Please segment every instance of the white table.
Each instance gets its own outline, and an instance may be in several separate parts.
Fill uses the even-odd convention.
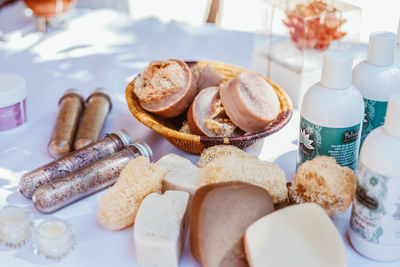
[[[166,153],[177,153],[195,162],[198,157],[181,151],[174,147],[158,134],[148,129],[132,117],[126,104],[124,91],[128,82],[146,66],[150,60],[157,59],[178,58],[186,60],[210,60],[226,62],[250,68],[253,43],[253,34],[224,31],[208,25],[196,29],[176,22],[163,24],[154,19],[133,21],[125,15],[109,10],[99,10],[91,12],[83,10],[73,10],[69,23],[44,35],[33,31],[33,19],[22,15],[22,3],[4,9],[0,14],[0,30],[6,33],[7,42],[0,42],[0,72],[13,72],[23,76],[27,82],[28,98],[28,123],[20,128],[5,132],[0,132],[0,207],[11,203],[32,210],[36,222],[46,216],[36,211],[31,202],[23,197],[17,190],[19,178],[22,174],[51,160],[46,150],[58,111],[57,101],[67,88],[79,88],[86,96],[99,85],[106,88],[112,93],[113,109],[105,126],[104,132],[109,132],[119,129],[126,129],[134,138],[148,143],[153,149],[156,160]],[[66,219],[76,227],[77,245],[74,251],[59,263],[55,264],[33,254],[30,242],[19,250],[0,247],[0,266],[33,266],[37,265],[60,266],[136,266],[132,233],[132,228],[119,231],[107,231],[98,224],[96,217],[99,197],[103,191],[58,211],[53,215]],[[285,171],[289,181],[294,175],[298,126],[298,112],[295,112],[292,120],[283,130],[248,148],[248,152],[258,155],[263,160],[276,161]],[[349,211],[344,214],[334,216],[333,219],[345,242],[349,266],[400,266],[400,263],[380,263],[368,260],[360,255],[351,247],[347,234]],[[181,266],[198,266],[190,255],[187,242]]]

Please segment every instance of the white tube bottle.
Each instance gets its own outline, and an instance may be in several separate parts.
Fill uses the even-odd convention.
[[[396,54],[395,57],[395,64],[399,69],[400,67],[400,17],[399,19],[397,35]]]
[[[310,88],[305,95],[302,101],[301,112],[299,146],[297,162],[297,166],[307,160],[311,160],[317,156],[322,155],[330,156],[335,158],[338,164],[352,168],[354,171],[357,166],[362,123],[364,112],[364,105],[362,97],[357,89],[351,85],[351,74],[353,58],[350,54],[344,51],[336,50],[325,51],[321,79],[321,81]]]
[[[363,255],[372,259],[384,261],[390,261],[400,259],[400,91],[389,98],[386,116],[386,120],[383,126],[377,128],[368,135],[361,149],[360,156],[360,161],[357,174],[358,180],[357,188],[354,199],[350,222],[349,237],[354,247]]]
[[[389,32],[374,32],[370,34],[367,59],[356,66],[353,71],[353,84],[360,92],[364,99],[365,107],[365,115],[361,140],[361,145],[367,135],[374,129],[383,125],[386,112],[388,98],[390,94],[400,90],[400,70],[394,65],[394,61],[396,42],[396,34]]]

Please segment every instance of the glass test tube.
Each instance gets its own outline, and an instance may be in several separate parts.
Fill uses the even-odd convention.
[[[35,191],[32,197],[33,202],[36,209],[43,213],[51,213],[72,203],[105,188],[115,183],[122,171],[129,161],[139,156],[144,156],[152,159],[152,151],[148,145],[144,143],[135,143],[116,153],[110,155],[70,174],[40,187]]]
[[[87,146],[79,150],[75,151],[45,165],[31,171],[22,176],[19,185],[20,192],[27,198],[31,198],[35,189],[40,186],[55,180],[96,161],[118,151],[119,151],[133,142],[132,138],[129,134],[122,130],[119,130],[113,133],[105,135],[105,137],[97,142],[89,146]]]
[[[48,147],[48,151],[50,155],[54,158],[58,158],[68,153],[72,150],[73,146],[73,141],[76,131],[80,116],[84,107],[84,100],[78,90],[74,89],[68,89],[59,101],[60,108],[55,127],[50,141]]]
[[[78,128],[78,131],[75,140],[74,147],[76,150],[88,145],[92,143],[97,141],[105,124],[106,118],[108,114],[111,109],[111,99],[104,88],[98,88],[88,97],[86,109],[85,109],[82,120]]]

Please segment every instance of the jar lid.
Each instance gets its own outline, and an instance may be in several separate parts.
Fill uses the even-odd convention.
[[[25,80],[21,76],[11,73],[0,73],[0,108],[5,107],[11,106],[25,99],[26,95]]]

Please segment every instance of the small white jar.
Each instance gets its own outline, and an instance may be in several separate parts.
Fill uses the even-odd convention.
[[[27,121],[26,110],[26,93],[25,80],[20,76],[15,74],[9,73],[0,73],[0,131],[10,130],[19,126],[23,124]]]
[[[31,235],[32,217],[31,213],[27,210],[23,208],[12,205],[8,205],[0,209],[0,242],[6,246],[12,248],[18,248],[24,245],[29,239]]]
[[[32,233],[33,245],[34,250],[35,254],[39,255],[51,260],[60,260],[66,256],[74,248],[75,242],[74,230],[71,224],[57,217],[49,216],[38,224],[34,229]]]

